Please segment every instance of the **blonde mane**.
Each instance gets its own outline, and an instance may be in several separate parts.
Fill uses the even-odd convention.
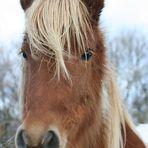
[[[124,146],[124,144],[123,137],[126,136],[125,126],[124,113],[124,108],[122,103],[121,100],[116,82],[114,73],[112,69],[109,69],[107,75],[106,82],[105,82],[106,87],[105,87],[108,101],[107,104],[109,104],[107,112],[108,122],[108,144],[107,148],[123,148]],[[121,130],[123,127],[123,131]]]
[[[104,106],[103,113],[102,113],[105,117],[105,121],[103,122],[107,122],[107,136],[108,134],[107,140],[107,144],[108,142],[107,148],[124,148],[126,144],[126,126],[129,126],[134,133],[140,138],[135,129],[135,127],[130,116],[129,115],[126,108],[122,102],[122,100],[118,86],[116,78],[116,75],[111,65],[109,64],[108,63],[106,78],[104,82],[103,89],[103,97],[105,97],[101,99],[106,102],[103,102],[102,107]],[[105,110],[105,114],[104,112]]]
[[[69,74],[65,65],[64,58],[67,57],[71,56],[72,47],[71,46],[71,39],[75,39],[75,41],[77,45],[77,49],[80,51],[85,49],[87,45],[87,36],[86,32],[90,32],[89,31],[91,27],[89,20],[89,14],[86,7],[81,1],[81,0],[46,0],[35,0],[30,8],[27,10],[26,15],[26,32],[27,32],[30,44],[31,50],[33,52],[36,54],[41,53],[48,56],[53,57],[55,58],[56,75],[59,77],[61,73],[68,78],[69,78]]]

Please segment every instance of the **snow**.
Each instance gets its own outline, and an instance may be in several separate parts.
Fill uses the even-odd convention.
[[[137,128],[137,130],[141,137],[147,145],[148,147],[148,124],[140,124]]]

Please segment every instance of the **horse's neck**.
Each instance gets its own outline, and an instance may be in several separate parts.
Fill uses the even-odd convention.
[[[132,132],[134,131],[132,130],[131,129],[126,123],[126,143],[125,148],[146,148],[146,147],[142,141],[136,134],[137,133]]]
[[[96,124],[85,129],[85,132],[81,134],[78,136],[76,137],[78,138],[71,142],[72,143],[74,144],[72,145],[69,143],[67,147],[70,148],[108,148],[107,143],[108,145],[107,140],[107,135],[106,131],[107,129],[104,125],[99,123],[98,125]]]
[[[76,136],[79,137],[75,140],[77,141],[71,142],[75,145],[68,145],[68,148],[108,148],[113,147],[109,145],[108,137],[107,133],[108,131],[106,125],[102,123],[103,124],[98,124],[98,126],[96,125],[91,127],[91,126],[86,129],[85,133],[80,135],[81,136]],[[126,138],[124,148],[146,148],[146,147],[142,141],[136,134],[128,125],[127,122],[125,127],[126,129]]]

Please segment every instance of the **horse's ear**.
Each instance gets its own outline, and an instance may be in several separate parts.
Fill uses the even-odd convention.
[[[100,15],[104,6],[104,0],[83,0],[83,1],[87,8],[90,14],[91,18],[94,22],[98,23]]]
[[[30,7],[31,3],[32,5],[33,0],[20,0],[21,5],[24,10],[25,10]]]

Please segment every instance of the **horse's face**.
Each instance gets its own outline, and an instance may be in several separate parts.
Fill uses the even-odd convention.
[[[66,147],[64,145],[71,144],[75,147],[74,143],[77,145],[79,141],[82,134],[87,130],[89,130],[90,126],[94,123],[95,117],[91,115],[99,109],[100,100],[99,99],[99,89],[101,89],[101,80],[103,79],[104,67],[103,65],[104,61],[104,50],[101,49],[102,47],[97,46],[94,50],[87,53],[90,59],[86,60],[84,55],[77,55],[65,63],[70,75],[71,80],[67,80],[61,76],[60,82],[54,76],[54,71],[52,68],[54,61],[49,61],[47,57],[41,59],[37,59],[31,56],[28,44],[24,42],[23,53],[25,60],[26,82],[24,96],[24,112],[23,123],[21,127],[18,131],[17,140],[19,145],[23,145],[25,141],[29,145],[35,146],[39,144],[50,145],[61,145],[61,147]],[[96,68],[96,62],[98,63]],[[24,140],[24,136],[26,137]]]
[[[92,33],[95,33],[94,38],[89,45],[88,49],[83,53],[77,52],[69,59],[65,59],[65,64],[70,76],[70,80],[65,79],[61,74],[60,80],[57,79],[55,75],[55,60],[43,55],[39,57],[32,56],[29,46],[27,41],[25,39],[22,48],[23,55],[25,59],[25,78],[24,97],[23,120],[23,124],[18,130],[16,138],[16,145],[19,147],[28,147],[35,146],[47,148],[47,147],[56,148],[67,148],[85,147],[86,141],[81,140],[84,139],[88,140],[87,134],[92,132],[92,127],[95,127],[94,123],[99,124],[96,120],[95,112],[100,112],[99,108],[101,91],[101,86],[103,78],[104,73],[105,57],[104,48],[103,44],[102,37],[96,26],[92,27]],[[80,145],[80,141],[84,141]]]

